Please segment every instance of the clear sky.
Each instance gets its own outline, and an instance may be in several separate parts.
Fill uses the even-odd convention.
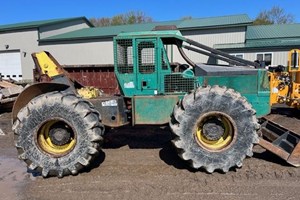
[[[31,21],[39,20],[63,18],[84,16],[88,18],[95,17],[111,17],[115,15],[125,13],[131,11],[141,11],[151,18],[155,21],[161,21],[176,20],[186,16],[191,16],[194,18],[198,18],[219,16],[241,14],[247,14],[252,19],[254,19],[260,11],[272,8],[275,5],[285,9],[286,13],[289,13],[295,16],[296,22],[300,23],[299,0],[213,0],[147,0],[76,0],[1,0],[0,7],[0,25]]]

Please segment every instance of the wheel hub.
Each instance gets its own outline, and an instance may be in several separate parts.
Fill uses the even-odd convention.
[[[211,141],[216,141],[220,139],[223,135],[225,130],[223,125],[221,121],[217,119],[209,119],[208,122],[207,120],[203,126],[203,137],[208,140]]]
[[[224,113],[216,111],[212,111],[204,114],[198,119],[196,124],[195,131],[195,138],[198,144],[202,147],[210,151],[220,151],[224,150],[230,146],[236,133],[235,128],[234,122],[230,116]]]
[[[67,127],[62,127],[62,125],[56,125],[55,127],[51,127],[50,131],[49,132],[49,136],[51,140],[54,145],[59,145],[59,146],[67,144],[70,140],[71,136],[71,133],[69,132]]]
[[[57,118],[55,118],[44,122],[40,127],[37,132],[37,143],[41,150],[52,155],[56,157],[60,157],[65,155],[71,151],[75,146],[76,142],[76,135],[74,131],[68,123],[63,119]]]

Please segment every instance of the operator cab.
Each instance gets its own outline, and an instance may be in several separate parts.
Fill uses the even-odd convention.
[[[167,48],[171,45],[177,45],[178,43],[182,43],[183,39],[184,39],[179,31],[148,31],[150,32],[128,33],[123,33],[114,38],[115,72],[123,95],[130,97],[134,95],[156,95],[176,93],[185,93],[195,88],[195,83],[193,70],[189,70],[188,76],[183,76],[184,72],[190,68],[189,65],[170,64]]]

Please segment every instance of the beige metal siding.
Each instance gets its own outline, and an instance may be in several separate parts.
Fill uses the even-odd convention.
[[[287,66],[288,62],[288,51],[276,51],[278,52],[274,52],[273,57],[273,63],[271,64],[276,65],[282,65]]]
[[[93,40],[95,41],[80,43],[82,42],[74,43],[61,44],[49,45],[45,45],[45,49],[51,52],[56,59],[57,59],[60,64],[71,65],[82,65],[105,64],[113,64],[113,44],[112,40]]]
[[[182,31],[182,34],[186,37],[208,46],[212,47],[216,44],[223,43],[221,44],[239,43],[243,43],[245,40],[245,34],[246,28],[244,27],[236,27],[228,28],[224,27],[226,28],[210,29],[202,30],[186,31]],[[210,63],[215,62],[214,59],[210,58],[207,56],[196,53],[191,51],[185,50],[186,53],[190,59],[196,63]],[[177,49],[175,49],[174,52],[174,60],[175,62],[177,58],[179,62],[183,62],[183,60],[180,55]]]
[[[259,50],[259,51],[247,53],[243,54],[246,56],[244,57],[246,60],[255,61],[257,59],[256,56],[256,54],[263,53],[272,53],[272,66],[283,65],[283,66],[287,66],[288,56],[288,50],[284,51],[285,50],[277,51],[268,50],[262,51],[264,50]]]
[[[234,27],[230,28],[226,28],[210,29],[203,30],[185,31],[181,31],[184,36],[194,40],[208,46],[213,47],[214,44],[218,44],[243,43],[245,40],[245,27]]]

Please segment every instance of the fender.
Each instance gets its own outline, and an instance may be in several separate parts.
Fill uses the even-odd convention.
[[[44,82],[42,83],[36,83],[24,89],[19,95],[15,101],[12,112],[12,122],[14,123],[20,110],[24,107],[34,98],[42,94],[55,91],[64,91],[70,88],[70,86],[65,84],[59,83]]]

